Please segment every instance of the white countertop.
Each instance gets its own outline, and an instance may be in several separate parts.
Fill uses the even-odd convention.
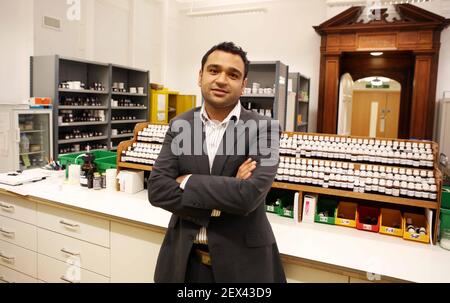
[[[438,245],[430,245],[408,241],[400,238],[362,231],[350,228],[320,224],[296,223],[291,219],[282,217],[272,214],[268,214],[280,252],[283,254],[310,260],[391,277],[414,282],[450,282],[450,252],[443,249]],[[30,196],[55,202],[60,204],[119,218],[160,227],[167,227],[171,214],[163,209],[153,207],[148,201],[147,191],[132,195],[121,192],[105,190],[95,190],[84,188],[78,185],[69,185],[64,182],[64,175],[60,173],[54,173],[46,180],[14,187],[0,184],[0,188],[24,196]]]

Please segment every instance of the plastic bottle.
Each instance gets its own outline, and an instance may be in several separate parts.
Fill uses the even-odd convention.
[[[21,149],[23,153],[25,153],[29,152],[30,141],[29,141],[28,137],[24,134],[21,135],[20,143]]]

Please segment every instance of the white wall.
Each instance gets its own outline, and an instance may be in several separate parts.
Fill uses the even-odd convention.
[[[151,82],[161,80],[161,42],[162,22],[161,17],[162,5],[161,1],[153,0],[81,0],[81,11],[80,20],[68,20],[66,15],[69,7],[66,0],[35,0],[34,19],[34,35],[35,55],[49,55],[58,54],[64,56],[73,57],[123,65],[151,70]],[[61,30],[57,31],[42,27],[42,19],[44,15],[56,18],[61,20]]]
[[[33,0],[24,0],[6,1],[4,0],[0,2],[0,46],[0,104],[11,103],[13,104],[26,102],[29,96],[29,58],[33,53]]]
[[[311,78],[310,131],[315,131],[316,125],[319,71],[320,61],[320,36],[316,34],[312,27],[324,21],[326,17],[326,8],[325,1],[297,0],[276,1],[264,2],[260,5],[268,9],[266,13],[245,13],[205,17],[188,17],[183,13],[179,13],[180,26],[178,42],[180,46],[176,69],[173,65],[168,71],[167,83],[178,88],[184,92],[197,94],[199,104],[201,99],[200,91],[197,85],[197,77],[202,56],[212,46],[223,41],[233,41],[247,51],[250,60],[278,60],[288,65],[291,72],[300,72]]]

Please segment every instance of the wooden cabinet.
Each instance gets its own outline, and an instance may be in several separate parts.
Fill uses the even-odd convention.
[[[42,205],[38,205],[38,226],[42,228],[46,229],[72,237],[92,243],[106,247],[109,247],[109,221],[102,219],[58,208]]]
[[[139,283],[148,283],[153,282],[154,271],[156,266],[157,257],[165,234],[155,232],[145,229],[114,222],[111,222],[111,282],[116,283],[130,282]]]

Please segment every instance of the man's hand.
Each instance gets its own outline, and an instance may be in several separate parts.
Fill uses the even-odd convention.
[[[185,175],[183,176],[179,176],[176,180],[177,183],[180,184],[184,181],[183,180],[189,175]]]
[[[236,176],[236,178],[242,180],[246,180],[250,178],[252,174],[252,173],[256,167],[256,161],[252,161],[252,160],[253,159],[249,158],[240,166]]]

